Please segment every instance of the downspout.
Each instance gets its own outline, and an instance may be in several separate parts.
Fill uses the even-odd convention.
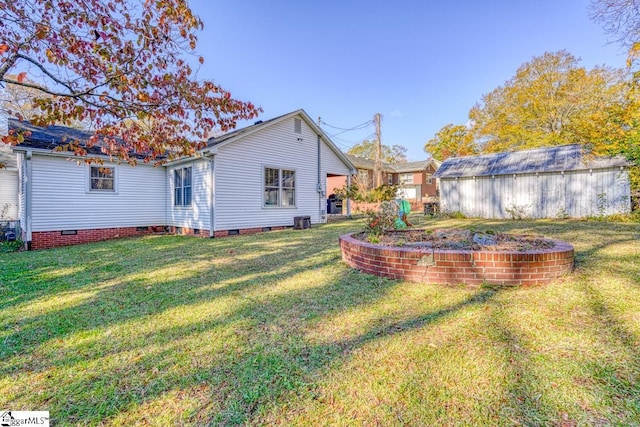
[[[322,182],[321,177],[321,137],[318,133],[317,138],[317,189],[319,200],[319,210],[320,222],[323,223],[327,221],[325,221],[326,215],[326,203],[324,199],[325,194],[324,194]]]
[[[215,213],[216,203],[215,180],[215,156],[212,155],[209,159],[210,171],[210,183],[211,187],[210,192],[210,226],[209,237],[214,239],[215,235]]]
[[[27,150],[25,157],[25,195],[24,193],[25,201],[25,215],[26,249],[31,251],[32,233],[32,150]]]

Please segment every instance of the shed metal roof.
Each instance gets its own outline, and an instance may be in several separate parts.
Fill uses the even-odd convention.
[[[595,157],[585,156],[581,145],[577,144],[566,145],[484,155],[450,158],[443,162],[433,176],[437,178],[446,178],[499,175],[534,173],[555,172],[590,169],[598,169],[623,166],[628,166],[629,162],[623,156],[609,157]]]

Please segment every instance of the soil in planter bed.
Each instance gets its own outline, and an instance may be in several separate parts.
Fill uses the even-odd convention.
[[[461,250],[521,251],[544,250],[555,247],[554,242],[540,236],[518,235],[488,232],[476,232],[464,229],[437,229],[433,230],[413,229],[405,230],[387,230],[375,239],[369,239],[367,233],[357,233],[353,237],[385,246],[415,247],[439,249]]]

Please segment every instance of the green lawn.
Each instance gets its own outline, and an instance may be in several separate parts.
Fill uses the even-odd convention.
[[[300,231],[292,230],[214,240],[174,236],[155,236],[36,252],[0,254],[0,410],[49,410],[55,425],[419,425],[559,425],[640,425],[640,225],[586,221],[545,221],[427,220],[418,216],[410,218],[428,227],[461,227],[539,234],[568,241],[576,247],[576,271],[571,275],[546,286],[523,288],[476,288],[391,281],[351,270],[342,263],[337,241],[338,235],[363,227],[360,221],[339,222]]]

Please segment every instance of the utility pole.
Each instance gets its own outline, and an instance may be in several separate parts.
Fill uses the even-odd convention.
[[[376,129],[376,146],[374,168],[374,187],[377,188],[382,185],[382,155],[381,132],[381,116],[379,112],[374,115],[374,121]]]

